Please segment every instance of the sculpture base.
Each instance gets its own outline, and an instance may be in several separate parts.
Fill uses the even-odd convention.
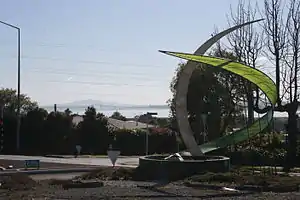
[[[200,156],[196,157],[190,156],[181,156],[176,158],[176,156],[174,153],[174,157],[168,157],[168,161],[166,156],[156,156],[158,155],[139,157],[139,169],[143,173],[144,179],[153,180],[176,180],[180,179],[196,174],[207,172],[228,172],[230,169],[230,158],[221,156]]]

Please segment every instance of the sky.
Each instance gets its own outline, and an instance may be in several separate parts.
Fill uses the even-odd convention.
[[[169,85],[175,72],[179,59],[161,54],[158,50],[167,50],[193,53],[212,34],[216,26],[220,30],[227,28],[226,14],[230,12],[230,5],[235,6],[239,0],[212,0],[208,1],[192,0],[181,1],[177,0],[90,0],[86,1],[78,0],[53,0],[49,1],[33,0],[22,1],[18,0],[1,0],[0,20],[21,27],[21,93],[25,93],[41,105],[51,105],[89,99],[128,104],[142,105],[149,104],[164,104],[171,96]],[[0,87],[11,88],[17,88],[17,31],[0,24]]]

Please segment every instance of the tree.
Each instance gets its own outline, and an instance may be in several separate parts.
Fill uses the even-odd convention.
[[[126,121],[126,117],[121,114],[120,112],[116,111],[111,115],[110,119],[111,118],[119,120]]]
[[[263,38],[261,33],[255,28],[255,24],[249,24],[249,25],[242,27],[228,35],[228,40],[230,45],[229,49],[233,52],[238,62],[243,63],[248,66],[255,68],[257,68],[257,63],[258,57],[261,52],[263,44],[262,41]],[[239,2],[236,11],[231,8],[230,17],[228,17],[228,21],[229,27],[235,26],[241,24],[258,19],[257,18],[257,10],[251,6],[250,1],[249,1],[247,6],[244,0],[239,0]],[[248,124],[252,124],[254,121],[254,104],[255,102],[258,108],[258,97],[260,94],[258,88],[256,87],[250,82],[242,78],[243,87],[245,91],[247,102],[248,120]],[[256,100],[254,103],[254,98],[253,93],[255,89],[256,93]]]
[[[96,120],[97,114],[96,109],[92,106],[90,108],[89,106],[86,110],[85,109],[84,120]]]
[[[22,152],[31,155],[42,153],[42,149],[43,150],[45,145],[47,145],[48,141],[44,139],[48,136],[45,135],[45,119],[46,121],[48,115],[47,111],[41,108],[37,108],[28,112],[27,115],[23,116],[21,122],[21,142]]]
[[[79,123],[77,129],[78,129],[79,139],[78,143],[79,145],[80,143],[83,148],[82,150],[85,152],[92,153],[105,153],[106,150],[108,146],[109,133],[108,132],[107,120],[105,116],[101,113],[97,113],[96,109],[93,107],[88,107],[85,112],[84,119],[83,121]]]
[[[164,128],[168,128],[170,125],[170,120],[167,118],[157,118],[157,120],[156,124],[160,127]]]
[[[1,88],[0,91],[0,103],[4,104],[4,109],[9,112],[12,113],[16,113],[17,109],[17,95],[16,90],[11,89],[7,88]],[[27,95],[23,94],[21,94],[20,97],[20,112],[22,113],[26,113],[29,111],[35,109],[33,108],[37,108],[37,103],[32,101]]]
[[[72,113],[72,111],[68,108],[64,111],[65,115],[70,116]]]
[[[254,30],[250,26],[241,29],[233,34],[235,34],[232,40],[231,47],[243,47],[243,44],[249,44],[250,39],[246,36],[254,36],[254,41],[252,50],[256,50],[258,56],[263,56],[267,57],[271,64],[275,69],[276,88],[278,93],[277,100],[275,107],[275,111],[284,112],[288,112],[288,141],[289,141],[287,157],[286,168],[288,170],[292,167],[295,161],[297,141],[297,117],[296,113],[299,106],[299,92],[298,88],[299,78],[298,73],[299,67],[300,45],[300,0],[291,0],[286,4],[281,0],[264,0],[264,5],[261,14],[264,19],[261,30]],[[241,23],[247,21],[253,20],[256,13],[254,9],[245,9],[244,4],[241,0],[239,6],[232,20],[235,23]],[[258,99],[262,99],[260,93],[256,92],[256,101],[253,106],[254,110],[258,113],[264,113],[271,106],[267,106],[263,109],[259,108],[258,103]],[[260,46],[255,46],[258,37],[254,35],[262,35],[263,39],[262,48]],[[251,49],[246,49],[245,53],[239,50],[244,48],[238,48],[237,53],[241,53],[242,57],[247,53],[251,53]],[[252,58],[252,62],[248,63],[252,66],[256,65]],[[247,64],[247,59],[243,61]],[[246,17],[250,15],[250,19]],[[262,49],[262,55],[260,49]]]
[[[71,136],[73,132],[72,131],[73,126],[72,117],[68,116],[63,112],[53,112],[49,113],[44,123],[44,132],[42,133],[43,137],[43,141],[45,141],[44,146],[44,152],[49,153],[61,154],[67,152],[68,152],[71,147],[66,145],[68,140]]]
[[[287,7],[286,7],[281,0],[264,0],[264,10],[263,14],[266,19],[263,25],[264,27],[266,45],[265,54],[271,62],[271,64],[275,67],[276,75],[276,83],[278,94],[278,98],[275,110],[281,112],[288,112],[288,145],[287,160],[285,168],[287,171],[294,167],[297,145],[297,135],[299,130],[297,130],[297,112],[299,105],[299,90],[298,88],[299,78],[298,74],[299,70],[300,42],[300,0],[289,0]]]
[[[194,72],[191,77],[188,89],[187,100],[187,108],[192,129],[194,133],[199,133],[203,132],[203,126],[201,116],[201,114],[206,114],[211,113],[208,117],[208,133],[209,139],[213,139],[221,136],[225,131],[229,125],[233,125],[233,116],[240,111],[235,104],[240,101],[239,98],[240,89],[239,84],[239,77],[222,72],[215,68],[203,67],[199,67]],[[171,116],[173,128],[174,130],[176,124],[175,101],[176,89],[178,82],[178,77],[185,64],[181,63],[177,69],[170,85],[171,92],[173,93],[173,97],[168,101],[171,111]],[[221,51],[227,56],[234,60],[233,54],[229,52]],[[199,134],[194,135],[198,141],[200,141]],[[210,53],[215,55],[219,52],[214,51]],[[223,80],[233,79],[236,81],[225,81]]]
[[[16,144],[16,132],[17,120],[16,116],[17,106],[17,95],[15,90],[7,88],[1,88],[0,91],[0,102],[4,107],[4,139],[3,137],[4,143],[4,152],[7,153],[13,153],[15,152]],[[23,116],[30,111],[36,108],[37,108],[37,103],[32,101],[27,95],[21,94],[20,97],[20,111]]]
[[[264,4],[263,15],[266,19],[263,24],[264,31],[265,37],[265,43],[266,47],[265,49],[265,54],[275,67],[276,73],[276,85],[278,93],[277,96],[277,110],[284,110],[282,107],[282,98],[280,94],[281,92],[281,69],[283,66],[283,57],[285,57],[286,51],[285,51],[287,35],[287,27],[284,21],[288,21],[284,19],[284,8],[281,0],[264,0]]]

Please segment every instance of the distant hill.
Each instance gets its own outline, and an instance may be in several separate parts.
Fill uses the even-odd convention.
[[[67,103],[58,104],[58,105],[65,106],[78,106],[95,105],[102,105],[113,106],[115,105],[122,106],[120,105],[125,106],[130,106],[130,104],[122,104],[114,102],[107,102],[99,100],[88,99],[86,100],[80,100]]]
[[[122,109],[144,109],[148,108],[155,109],[167,109],[169,108],[168,105],[140,105],[128,104],[124,104],[113,102],[108,102],[97,100],[87,99],[89,100],[81,100],[68,103],[57,104],[57,107],[60,108],[85,108],[88,106],[94,106],[95,108],[110,109],[117,109],[115,108]],[[42,107],[47,108],[53,108],[53,105],[48,105],[44,106],[40,106]]]

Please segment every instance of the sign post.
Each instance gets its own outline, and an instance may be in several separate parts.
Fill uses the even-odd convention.
[[[145,144],[146,142],[145,147],[145,155],[148,155],[149,149],[148,151],[149,147],[149,128],[148,126],[149,122],[153,116],[155,116],[159,114],[155,112],[147,112],[146,114],[148,118],[146,128],[147,129],[146,132],[146,139]]]
[[[81,152],[82,147],[80,146],[82,145],[77,145],[75,146],[76,150],[76,154],[77,152],[76,156],[79,156]]]
[[[107,154],[109,158],[110,159],[113,166],[114,168],[115,166],[115,164],[119,155],[120,155],[120,151],[119,150],[115,150],[113,149],[111,144],[110,143],[109,148],[107,151]]]
[[[201,116],[203,124],[203,143],[205,143],[207,139],[208,132],[207,119],[210,114],[210,112],[206,113],[202,113]]]

